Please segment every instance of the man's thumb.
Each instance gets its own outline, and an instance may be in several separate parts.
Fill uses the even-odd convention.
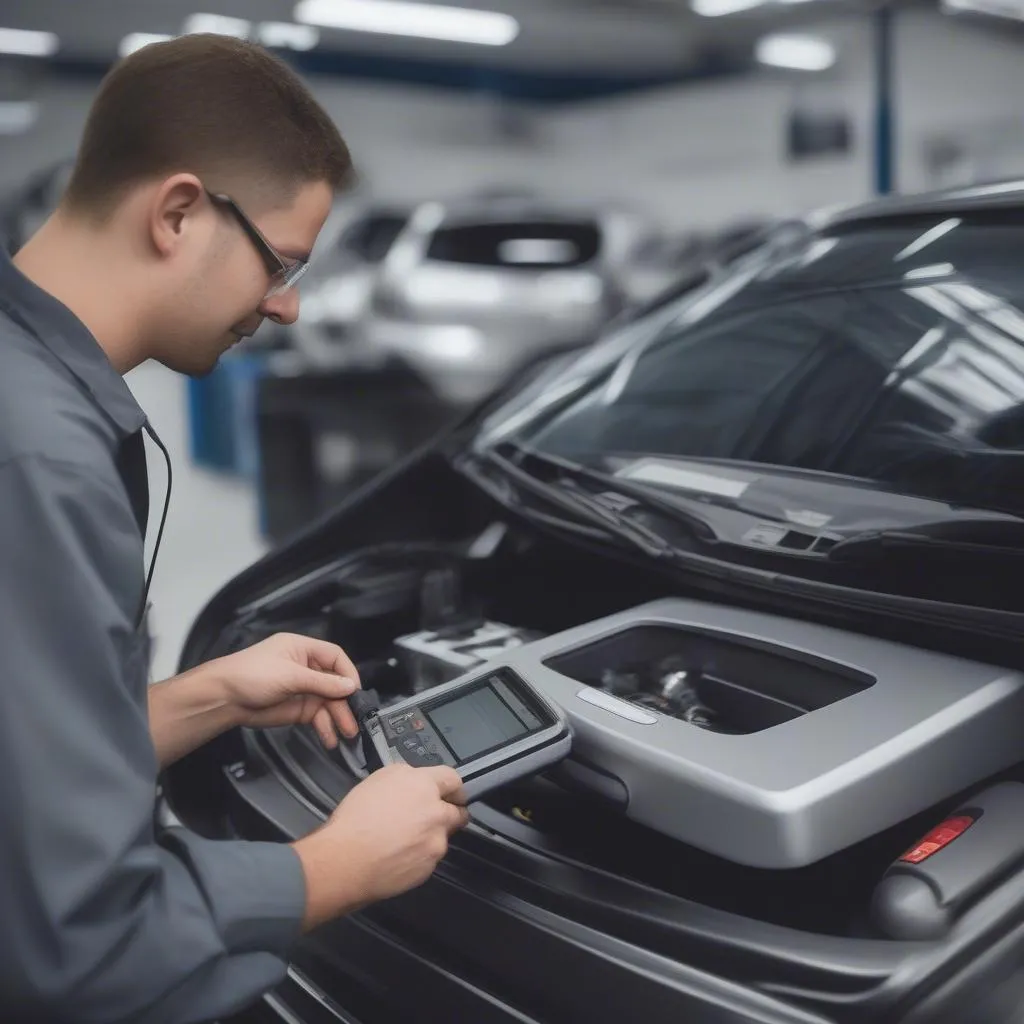
[[[343,699],[351,695],[358,687],[354,680],[337,674],[300,666],[296,677],[297,693],[314,695],[327,700],[334,700]]]

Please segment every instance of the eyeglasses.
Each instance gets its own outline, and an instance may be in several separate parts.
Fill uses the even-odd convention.
[[[280,255],[234,200],[225,194],[206,192],[215,204],[225,207],[230,211],[256,248],[264,262],[271,277],[271,284],[264,297],[266,299],[292,289],[310,266],[308,261],[288,259]]]

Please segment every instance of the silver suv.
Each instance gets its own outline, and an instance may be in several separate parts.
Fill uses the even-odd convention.
[[[336,246],[304,291],[303,312],[292,342],[311,366],[336,369],[348,365],[402,363],[422,377],[442,400],[459,405],[476,401],[541,352],[576,346],[589,340],[634,298],[629,288],[633,258],[655,235],[650,225],[632,212],[577,206],[519,196],[490,196],[455,201],[419,203],[391,239],[384,227],[359,228],[376,239],[379,262],[347,260]],[[371,210],[355,223],[384,223],[382,211]]]

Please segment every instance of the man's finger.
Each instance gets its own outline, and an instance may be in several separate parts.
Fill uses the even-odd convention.
[[[428,767],[421,770],[429,773],[435,782],[442,798],[452,804],[461,805],[467,802],[463,787],[462,779],[454,769],[446,766]]]
[[[327,702],[326,707],[333,721],[341,733],[350,739],[358,735],[358,726],[354,715],[345,700]]]
[[[319,709],[314,716],[313,720],[313,724],[324,746],[332,750],[337,744],[337,736],[335,732],[333,721],[325,705]]]
[[[301,635],[296,635],[295,640],[302,648],[309,667],[349,678],[359,685],[360,679],[356,666],[340,646],[318,638]]]
[[[308,668],[296,664],[292,685],[294,692],[298,695],[310,695],[319,697],[327,701],[338,701],[350,696],[359,686],[355,680],[331,672]]]
[[[447,828],[450,834],[467,826],[470,820],[470,815],[468,809],[464,806],[447,803],[444,806]]]

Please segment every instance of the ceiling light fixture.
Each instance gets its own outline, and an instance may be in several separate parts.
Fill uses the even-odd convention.
[[[300,0],[295,9],[295,20],[307,24],[350,31],[408,36],[482,45],[501,46],[509,44],[519,35],[520,27],[517,19],[505,13],[398,0]]]
[[[715,17],[726,16],[754,9],[763,5],[765,0],[691,0],[691,8],[696,14],[706,17]]]
[[[126,35],[119,44],[119,55],[123,58],[152,43],[167,41],[174,37],[167,34],[155,33],[136,32]]]
[[[45,57],[52,56],[59,49],[59,39],[55,33],[44,31],[37,31],[8,28],[0,28],[0,53],[12,55],[38,57]]]
[[[832,44],[825,40],[817,37],[799,34],[775,34],[766,36],[759,40],[756,46],[756,59],[763,64],[776,67],[806,71],[823,71],[833,66],[836,60],[836,52]]]
[[[209,33],[234,37],[241,39],[248,39],[253,25],[248,20],[216,14],[197,13],[187,17],[183,33],[190,34]]]
[[[264,46],[302,51],[312,50],[318,45],[320,38],[319,30],[315,27],[310,25],[287,22],[264,22],[257,27],[257,37]]]
[[[718,17],[731,15],[753,10],[763,6],[771,6],[784,5],[789,6],[814,1],[812,0],[691,0],[690,6],[693,12],[703,17]]]

